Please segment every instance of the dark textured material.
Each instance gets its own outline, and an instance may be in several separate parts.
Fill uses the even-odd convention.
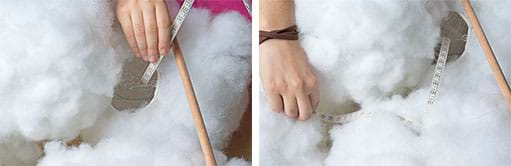
[[[298,34],[297,27],[296,25],[293,25],[289,27],[284,29],[271,31],[259,31],[259,44],[261,44],[267,40],[272,39],[294,40],[296,40],[298,39]]]

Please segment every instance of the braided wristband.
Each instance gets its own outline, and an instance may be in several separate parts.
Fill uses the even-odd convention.
[[[291,26],[284,29],[279,30],[267,31],[259,31],[259,44],[261,44],[267,40],[272,39],[292,40],[298,40],[298,33],[296,24]]]

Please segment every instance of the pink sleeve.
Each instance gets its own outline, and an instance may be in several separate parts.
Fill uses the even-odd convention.
[[[249,20],[251,20],[251,17],[245,7],[242,0],[195,0],[194,5],[194,7],[199,8],[206,8],[210,10],[215,15],[223,12],[230,11],[236,11],[240,13],[242,15]],[[176,0],[181,4],[182,4],[184,0]]]

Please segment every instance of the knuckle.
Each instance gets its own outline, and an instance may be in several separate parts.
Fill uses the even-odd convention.
[[[268,83],[268,89],[267,89],[269,92],[278,93],[285,90],[287,87],[288,86],[284,83],[279,81],[272,81]]]
[[[304,114],[300,116],[299,119],[299,120],[303,120],[301,121],[309,119],[311,116],[311,114]]]
[[[271,93],[278,93],[280,90],[275,86],[272,86],[268,87],[266,91],[270,92]]]
[[[298,112],[294,111],[289,110],[291,111],[286,111],[286,115],[291,118],[296,118],[298,114],[296,113]]]
[[[125,16],[128,16],[130,14],[131,8],[131,7],[127,5],[122,5],[124,6],[119,6],[116,11],[117,11],[117,14]]]
[[[304,87],[304,82],[301,80],[292,80],[294,81],[290,81],[290,87],[293,89],[303,89]]]
[[[314,98],[316,98],[313,103],[316,107],[317,106],[320,104],[320,96],[319,95]]]
[[[166,41],[160,41],[159,44],[159,49],[166,49],[169,45],[170,44]]]
[[[115,10],[117,14],[129,14],[130,8],[130,4],[125,2],[123,3],[117,3],[115,7]]]
[[[152,24],[149,24],[148,27],[148,31],[151,33],[157,33],[158,31],[158,27],[157,29],[156,25]]]
[[[155,54],[155,53],[154,49],[150,48],[147,48],[147,53],[151,56]]]
[[[312,75],[308,75],[306,81],[307,79],[307,84],[312,87],[317,87],[318,85],[318,81],[316,77],[317,76]]]
[[[118,7],[120,8],[116,8],[115,13],[117,17],[117,18],[121,23],[122,25],[122,21],[123,23],[126,19],[126,17],[129,13],[128,10],[124,9],[126,8],[122,8]]]
[[[138,47],[139,51],[146,52],[147,50],[146,46],[145,45],[141,45]]]
[[[147,49],[150,51],[153,51],[157,49],[157,46],[155,44],[151,44],[154,42],[149,42],[148,47],[147,45]]]
[[[140,0],[140,2],[147,4],[156,4],[154,3],[159,2],[162,0]]]
[[[314,88],[318,87],[319,84],[317,79],[313,79],[308,81],[310,82],[308,83],[310,87]]]
[[[138,24],[135,24],[134,29],[135,33],[139,35],[137,36],[143,36],[143,34],[145,30],[145,29],[142,25]]]
[[[160,20],[161,24],[158,25],[158,28],[163,30],[168,31],[170,28],[170,22],[167,20]]]
[[[305,115],[308,115],[310,113],[310,109],[307,107],[303,107],[305,108],[300,108],[300,114],[303,115],[301,114]],[[309,104],[308,102],[307,104]]]
[[[298,115],[298,110],[295,108],[286,108],[286,111],[285,111],[287,115],[291,116],[295,116]]]

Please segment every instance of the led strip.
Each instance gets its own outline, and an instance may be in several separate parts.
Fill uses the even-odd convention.
[[[192,7],[194,0],[185,0],[182,5],[177,14],[172,25],[171,30],[171,35],[170,44],[171,42],[172,44],[176,37],[179,30],[189,12]],[[156,63],[150,63],[145,70],[141,80],[143,84],[147,84],[154,74],[164,57],[162,55]],[[171,48],[169,52],[173,52]]]

